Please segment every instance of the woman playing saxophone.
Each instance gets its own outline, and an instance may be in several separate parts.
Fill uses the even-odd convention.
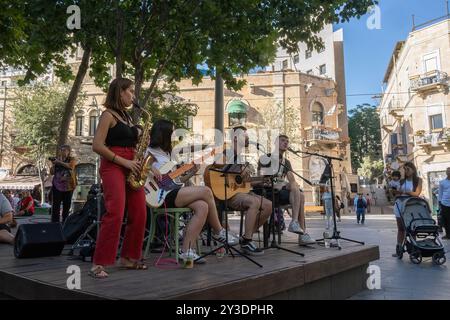
[[[121,254],[121,265],[127,269],[144,270],[148,267],[141,262],[141,257],[146,221],[146,211],[145,194],[143,188],[132,188],[127,182],[127,178],[132,171],[136,176],[140,174],[142,165],[139,160],[135,158],[135,150],[140,133],[139,127],[132,124],[131,118],[126,111],[132,104],[134,96],[133,82],[125,78],[117,78],[111,82],[104,105],[106,109],[102,114],[93,141],[93,151],[101,156],[100,173],[102,181],[106,212],[102,218],[100,230],[97,239],[96,248],[93,260],[93,266],[89,274],[96,278],[105,278],[109,276],[104,267],[114,264],[119,243],[121,228],[126,205],[128,214],[127,224]],[[160,173],[153,170],[157,177]]]

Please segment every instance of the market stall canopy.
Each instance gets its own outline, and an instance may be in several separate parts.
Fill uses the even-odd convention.
[[[18,176],[14,177],[9,177],[1,181],[0,182],[0,190],[32,190],[35,186],[40,184],[40,180],[38,176]]]

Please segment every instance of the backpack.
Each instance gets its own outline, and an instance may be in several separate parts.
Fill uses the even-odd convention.
[[[364,198],[359,198],[357,202],[357,207],[358,209],[365,208],[366,208],[366,205],[363,199]]]
[[[83,262],[86,262],[89,257],[92,263],[95,250],[95,241],[90,241],[87,246],[82,247],[80,250],[79,254]]]

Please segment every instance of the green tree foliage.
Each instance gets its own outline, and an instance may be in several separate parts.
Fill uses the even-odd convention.
[[[254,67],[268,65],[275,55],[277,43],[292,53],[298,50],[297,45],[299,41],[307,43],[310,49],[324,47],[317,35],[327,23],[345,22],[353,17],[361,17],[376,0],[332,0],[328,1],[310,0],[297,1],[289,0],[230,0],[226,1],[206,0],[63,0],[50,3],[46,0],[16,0],[13,5],[6,5],[7,9],[13,12],[6,24],[0,12],[0,25],[14,26],[5,37],[11,45],[0,56],[4,63],[25,67],[27,71],[26,81],[34,79],[52,65],[61,79],[69,79],[71,75],[65,61],[65,54],[79,45],[86,51],[85,58],[91,62],[90,74],[100,87],[106,88],[111,79],[109,71],[112,64],[116,65],[116,77],[125,76],[134,79],[136,95],[141,105],[147,106],[149,101],[158,96],[158,84],[161,79],[170,84],[183,78],[189,78],[198,84],[204,75],[220,74],[228,88],[238,90],[245,82],[236,79],[236,75],[249,72]],[[60,141],[64,141],[70,118],[85,70],[81,66],[63,114]],[[81,10],[81,30],[69,30],[66,26],[67,15],[66,10],[69,5],[78,5]],[[149,83],[149,87],[143,88],[144,83]]]
[[[26,155],[36,166],[39,171],[43,189],[43,181],[48,157],[56,155],[56,148],[59,131],[60,120],[64,111],[64,106],[69,94],[70,88],[66,86],[49,87],[43,86],[37,86],[33,87],[24,87],[17,89],[15,93],[16,99],[13,108],[13,116],[15,120],[15,133],[16,131],[15,145],[19,146],[26,147]],[[81,106],[84,96],[79,97],[77,104]]]
[[[291,147],[295,149],[299,147],[298,142],[301,141],[301,132],[298,124],[300,123],[300,109],[289,101],[284,106],[282,102],[275,102],[271,100],[268,104],[264,105],[260,110],[261,115],[264,123],[262,123],[264,129],[274,130],[278,130],[280,134],[286,134],[290,139]],[[274,141],[268,141],[269,145]]]
[[[365,156],[367,157],[364,157],[362,162],[357,170],[357,174],[365,178],[367,182],[371,184],[376,182],[379,177],[383,175],[384,164],[382,159],[374,160],[369,156]]]
[[[135,80],[135,93],[141,105],[146,106],[162,77],[168,83],[189,77],[195,83],[199,83],[204,75],[214,76],[219,72],[228,88],[239,90],[245,82],[236,79],[236,75],[249,72],[254,67],[267,65],[273,58],[276,51],[277,41],[290,52],[295,52],[299,41],[307,43],[310,48],[321,48],[323,44],[316,34],[328,23],[348,21],[352,17],[359,17],[364,14],[369,6],[376,2],[372,0],[335,0],[325,3],[315,0],[296,1],[288,0],[233,0],[227,1],[205,0],[153,0],[110,0],[100,19],[94,20],[101,30],[107,31],[99,40],[98,45],[104,45],[104,50],[98,54],[93,52],[92,74],[98,86],[105,88],[110,80],[107,71],[111,62],[116,63],[116,76],[127,76]],[[143,83],[149,83],[149,87],[143,90]],[[110,27],[113,20],[114,27]]]
[[[371,159],[376,160],[381,159],[382,155],[381,144],[381,137],[379,117],[375,107],[368,104],[362,104],[349,111],[349,120],[348,124],[351,150],[352,166],[354,169],[362,167],[364,157],[369,156]]]
[[[197,105],[186,101],[182,98],[176,95],[178,91],[177,87],[173,84],[166,84],[165,86],[157,89],[153,95],[153,99],[149,101],[148,110],[151,116],[151,123],[161,119],[166,119],[172,121],[177,129],[179,128],[188,129],[187,122],[188,117],[193,117],[197,115],[198,107]]]

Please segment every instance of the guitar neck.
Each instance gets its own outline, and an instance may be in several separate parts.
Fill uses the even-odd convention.
[[[213,149],[208,155],[202,156],[188,164],[186,164],[168,174],[171,179],[174,179],[182,175],[186,172],[195,167],[195,163],[203,162],[206,159],[210,157],[215,155],[217,151],[222,149],[221,147]]]
[[[184,165],[172,172],[168,174],[170,178],[174,179],[182,175],[186,172],[193,168],[195,166],[193,163],[189,163],[189,164]]]

